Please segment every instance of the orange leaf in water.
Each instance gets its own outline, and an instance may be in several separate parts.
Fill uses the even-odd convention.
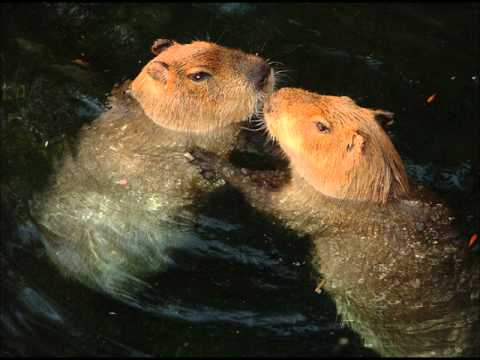
[[[323,278],[317,285],[317,286],[314,291],[318,294],[321,294],[322,293],[322,289],[326,282],[325,278],[324,280]]]
[[[72,63],[85,67],[86,67],[90,64],[89,63],[81,59],[76,59],[72,60]]]
[[[122,179],[118,181],[115,183],[122,186],[128,186],[128,180],[126,179]]]
[[[426,99],[426,103],[429,104],[435,99],[436,95],[436,93],[433,94]]]
[[[468,245],[470,247],[472,247],[476,242],[478,238],[478,236],[476,233],[472,235],[469,240]]]

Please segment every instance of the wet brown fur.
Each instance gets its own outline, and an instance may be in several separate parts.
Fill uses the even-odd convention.
[[[230,166],[221,159],[207,161],[206,166],[216,171],[233,185],[240,189],[253,206],[274,217],[285,226],[313,239],[312,265],[318,274],[318,281],[335,302],[342,321],[360,334],[366,344],[384,356],[480,356],[480,263],[477,256],[468,250],[465,239],[455,226],[453,214],[438,198],[420,185],[409,186],[401,160],[387,136],[374,120],[374,114],[381,111],[360,108],[349,98],[317,95],[301,89],[284,89],[273,94],[264,106],[264,114],[268,128],[290,160],[292,176],[288,183],[275,188],[259,186],[259,177],[267,179],[281,174],[265,172],[254,176]],[[330,126],[330,132],[320,132],[315,122],[322,122]]]
[[[259,57],[210,43],[199,42],[183,45],[168,40],[158,40],[151,49],[157,56],[143,68],[131,85],[128,81],[113,91],[109,101],[110,109],[99,116],[92,124],[84,126],[78,135],[78,144],[73,151],[66,151],[46,190],[36,195],[31,205],[32,216],[43,232],[47,252],[63,273],[116,297],[135,301],[135,291],[146,285],[142,279],[143,275],[165,269],[172,261],[169,256],[171,248],[194,245],[198,241],[192,229],[198,216],[194,200],[222,185],[208,183],[190,162],[188,152],[194,145],[209,150],[225,158],[234,145],[240,129],[240,122],[252,116],[263,103],[263,98],[273,90],[273,71],[260,88],[257,80],[265,62]],[[207,70],[211,76],[201,82],[193,82],[187,74]]]

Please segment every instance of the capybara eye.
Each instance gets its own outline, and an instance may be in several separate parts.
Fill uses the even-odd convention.
[[[209,73],[201,71],[202,72],[196,72],[188,75],[188,78],[192,80],[192,81],[199,82],[205,80],[211,76]]]
[[[330,128],[323,123],[321,122],[316,122],[317,129],[322,133],[328,133],[330,132]]]
[[[169,64],[166,63],[162,61],[157,61],[157,62],[167,69],[169,69]]]

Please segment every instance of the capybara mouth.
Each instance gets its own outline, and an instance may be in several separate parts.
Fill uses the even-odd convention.
[[[259,76],[260,76],[258,81],[257,84],[257,88],[260,89],[265,90],[265,89],[267,86],[269,78],[271,78],[272,74],[272,69],[266,64],[265,64]]]
[[[270,115],[273,109],[272,102],[272,98],[274,97],[273,93],[265,102],[264,104],[263,111],[264,116]]]
[[[272,74],[272,70],[268,63],[266,63],[262,58],[256,66],[256,68],[251,76],[252,76],[252,80],[256,89],[259,91],[266,90],[267,84],[268,86],[268,81]]]
[[[273,68],[266,64],[266,68],[263,69],[269,69],[262,76],[258,83],[256,85],[257,97],[254,114],[249,118],[252,120],[263,120],[263,110],[265,102],[269,99],[273,92],[275,84],[275,73]]]
[[[264,103],[263,110],[264,117],[266,122],[274,120],[278,115],[279,106],[281,105],[282,95],[281,96],[282,90],[282,89],[279,90],[274,92],[268,97]]]
[[[278,96],[276,96],[278,92],[275,92],[268,97],[264,103],[263,112],[263,121],[268,132],[269,136],[272,140],[277,140],[277,127],[278,123],[276,120],[279,115],[277,109],[278,105]]]
[[[279,117],[285,115],[288,104],[292,102],[292,95],[291,97],[292,88],[282,88],[273,92],[264,103],[263,112],[266,121],[273,121]]]

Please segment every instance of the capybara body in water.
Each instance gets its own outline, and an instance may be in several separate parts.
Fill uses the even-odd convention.
[[[283,88],[271,96],[264,106],[265,123],[270,135],[276,140],[290,161],[291,179],[286,185],[277,186],[274,181],[275,172],[246,175],[246,171],[233,168],[220,159],[200,163],[228,181],[242,191],[253,206],[271,215],[288,227],[311,236],[313,243],[312,263],[319,275],[317,291],[325,290],[334,300],[343,320],[362,336],[366,344],[385,356],[448,356],[479,355],[479,330],[480,261],[468,248],[465,240],[454,227],[452,214],[442,202],[420,185],[410,185],[399,155],[385,132],[375,119],[377,115],[391,115],[387,112],[359,107],[348,97],[323,96],[300,89]],[[258,186],[259,180],[268,182],[270,177],[273,187]],[[207,154],[196,152],[199,159]]]
[[[196,168],[189,163],[188,152],[191,146],[198,146],[225,157],[234,146],[241,122],[253,116],[273,89],[274,72],[262,58],[207,42],[196,42],[181,44],[168,40],[157,40],[152,47],[155,56],[132,82],[126,82],[113,92],[109,102],[111,107],[90,125],[83,127],[78,136],[78,146],[66,154],[45,191],[35,196],[31,206],[32,217],[42,231],[49,255],[66,275],[79,279],[89,286],[117,296],[130,297],[137,285],[144,286],[139,274],[148,274],[162,269],[172,261],[168,248],[182,247],[196,238],[191,229],[197,219],[194,208],[196,198],[220,185],[205,181]]]

